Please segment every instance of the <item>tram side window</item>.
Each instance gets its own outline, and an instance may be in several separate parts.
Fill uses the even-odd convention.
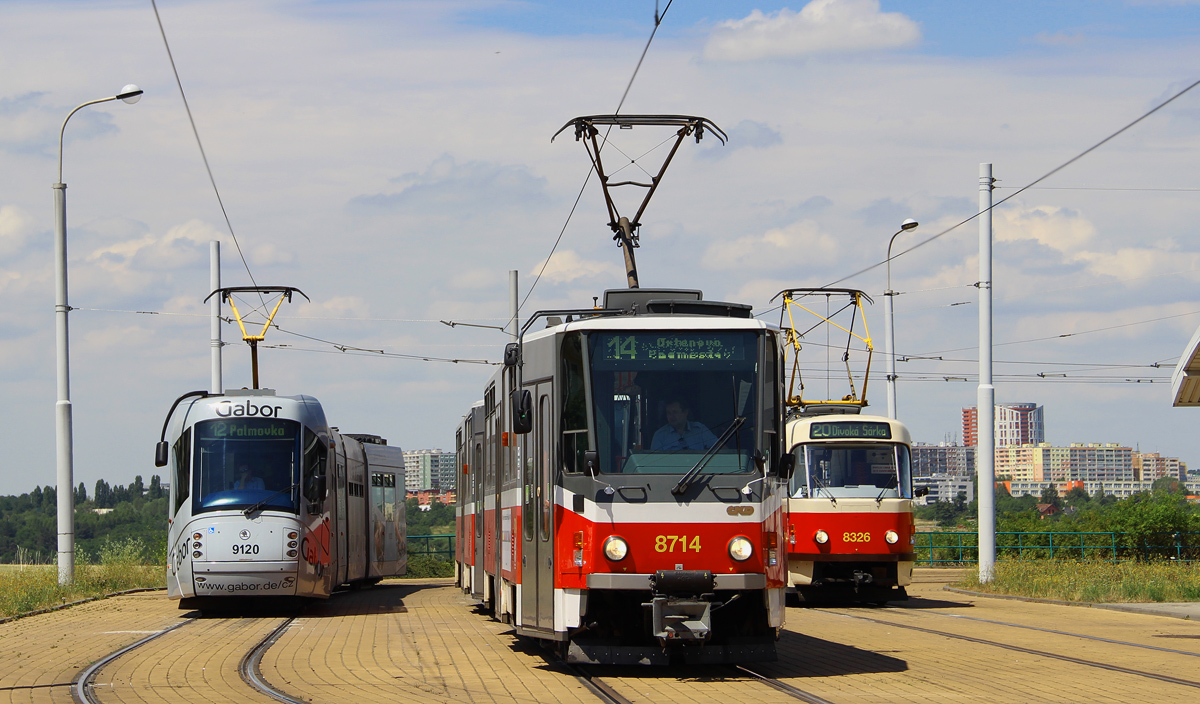
[[[188,499],[190,486],[191,430],[189,427],[174,444],[175,465],[174,469],[173,486],[176,492],[173,512],[177,512],[184,502]]]
[[[579,472],[583,470],[583,453],[590,449],[587,422],[587,407],[584,378],[585,372],[582,348],[582,333],[569,333],[564,340],[562,350],[564,384],[562,418],[562,459],[564,472]]]
[[[327,461],[327,449],[319,436],[306,428],[304,433],[303,464],[304,469],[302,489],[306,500],[310,503],[310,512],[313,508],[311,504],[318,504],[325,498],[326,492],[325,481]]]

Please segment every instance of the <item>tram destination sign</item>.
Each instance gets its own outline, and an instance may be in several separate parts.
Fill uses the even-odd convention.
[[[658,331],[645,333],[623,333],[601,334],[597,352],[600,361],[611,363],[633,361],[648,363],[686,361],[744,361],[747,357],[747,347],[754,349],[755,336],[738,333],[675,333],[667,334]]]
[[[810,439],[892,439],[890,424],[882,422],[858,421],[856,422],[815,422],[810,425]]]

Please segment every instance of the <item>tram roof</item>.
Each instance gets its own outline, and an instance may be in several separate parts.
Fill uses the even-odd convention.
[[[597,316],[549,326],[542,330],[527,332],[525,340],[537,339],[549,334],[571,331],[612,330],[664,331],[675,330],[683,331],[700,330],[755,330],[778,329],[775,325],[753,318],[732,318],[702,315],[639,315]]]
[[[1179,407],[1200,406],[1200,327],[1193,335],[1180,359],[1172,377],[1172,385],[1173,407]]]

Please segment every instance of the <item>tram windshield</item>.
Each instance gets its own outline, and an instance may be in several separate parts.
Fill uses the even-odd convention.
[[[859,444],[839,443],[835,444],[807,444],[798,446],[792,451],[796,456],[797,469],[793,475],[791,490],[793,498],[911,498],[910,450],[906,445],[894,443],[867,443]]]
[[[300,424],[292,420],[234,418],[236,419],[203,421],[196,425],[196,447],[194,467],[194,512],[243,508],[265,501],[262,508],[297,512]]]
[[[592,391],[601,473],[685,474],[697,467],[700,474],[747,473],[756,469],[753,457],[758,445],[758,335],[752,332],[660,331],[597,333],[588,336]],[[572,396],[579,397],[568,389],[563,426],[569,433]],[[583,411],[582,402],[574,413]]]

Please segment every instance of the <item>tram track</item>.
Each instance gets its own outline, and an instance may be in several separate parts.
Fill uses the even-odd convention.
[[[78,704],[102,704],[103,700],[97,693],[96,678],[104,669],[149,644],[178,630],[212,620],[195,617],[189,617],[182,621],[120,648],[99,659],[80,671],[71,684],[72,699]],[[272,629],[243,654],[238,663],[237,672],[243,682],[253,690],[284,704],[306,704],[305,700],[294,697],[270,684],[262,677],[260,666],[263,655],[283,634],[296,618],[288,617]],[[241,619],[231,618],[217,620],[232,621]]]
[[[814,609],[815,612],[924,633],[1046,658],[1123,674],[1132,675],[1167,683],[1200,689],[1200,681],[1192,680],[1054,652],[978,637],[880,618],[825,609]],[[1196,657],[1200,655],[1177,650],[1036,627],[948,614],[920,614],[917,618],[935,615],[977,621],[996,625],[1027,629],[1082,639]],[[917,615],[916,610],[897,608],[909,615]]]
[[[828,700],[742,665],[728,665],[733,674],[733,680],[756,682],[782,693],[793,699],[813,704],[834,704]],[[562,667],[579,681],[596,697],[607,704],[634,704],[632,700],[624,696],[603,677],[591,672],[587,666],[573,665],[560,661]]]

